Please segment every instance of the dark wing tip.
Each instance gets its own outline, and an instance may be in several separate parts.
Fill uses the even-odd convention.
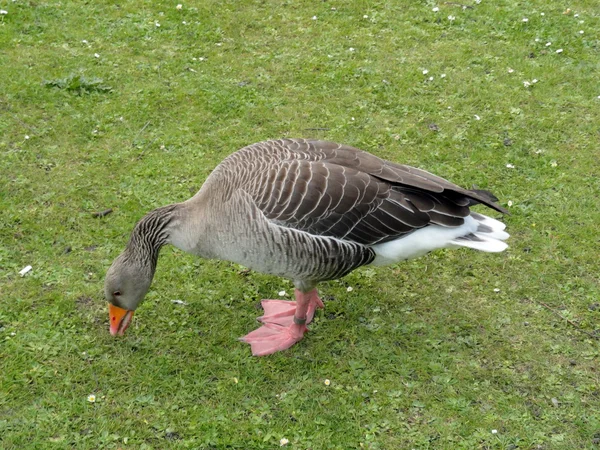
[[[504,214],[510,214],[508,210],[502,207],[496,203],[499,199],[492,193],[490,191],[478,189],[473,189],[469,191],[469,206],[473,206],[479,204],[483,204],[496,210]]]

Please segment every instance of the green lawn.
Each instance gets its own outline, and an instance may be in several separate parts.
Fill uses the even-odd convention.
[[[563,1],[470,0],[465,4],[428,1],[209,0],[177,6],[177,1],[112,1],[2,0],[0,8],[0,56],[0,448],[5,449],[275,449],[285,442],[292,449],[591,449],[600,447],[600,156],[600,11],[597,0]],[[237,338],[256,328],[260,299],[293,294],[291,282],[255,273],[226,262],[200,260],[170,247],[163,249],[153,287],[124,338],[111,338],[102,291],[104,273],[123,247],[135,222],[150,209],[189,198],[222,158],[248,143],[279,137],[314,137],[353,145],[390,160],[420,167],[465,186],[492,190],[512,213],[504,219],[512,236],[507,252],[492,255],[465,250],[443,251],[390,268],[366,268],[320,287],[326,304],[302,342],[281,354],[255,359]],[[99,219],[92,214],[110,208],[113,213]],[[34,269],[23,277],[18,272],[29,264]]]

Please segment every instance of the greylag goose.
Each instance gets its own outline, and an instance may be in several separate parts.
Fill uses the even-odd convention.
[[[194,255],[231,261],[258,271],[291,279],[295,286],[295,301],[263,300],[262,326],[240,339],[250,344],[253,355],[265,355],[289,348],[302,338],[317,308],[324,308],[316,289],[318,282],[340,278],[363,265],[386,265],[421,256],[436,249],[466,247],[487,252],[500,252],[507,247],[505,225],[497,220],[469,210],[471,205],[481,204],[503,213],[507,212],[490,192],[478,190],[467,190],[420,169],[387,161],[355,148],[330,142],[300,139],[282,139],[253,144],[233,153],[217,166],[196,195],[184,202],[158,208],[150,212],[136,224],[126,247],[107,271],[104,290],[109,306],[110,333],[122,335],[151,285],[161,247],[170,244]]]

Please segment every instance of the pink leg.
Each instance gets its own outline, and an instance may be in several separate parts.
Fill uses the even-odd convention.
[[[263,300],[261,303],[263,307],[265,314],[257,319],[264,324],[276,324],[284,326],[288,326],[292,324],[294,315],[300,319],[302,310],[297,310],[300,305],[307,302],[306,320],[306,324],[310,323],[314,317],[317,308],[325,308],[319,296],[316,289],[305,293],[295,288],[295,293],[296,301],[270,300]]]
[[[292,302],[277,300],[263,300],[262,304],[266,314],[259,318],[264,325],[240,339],[251,345],[253,356],[261,356],[271,354],[288,348],[303,338],[304,333],[308,331],[306,324],[312,321],[316,309],[325,307],[317,294],[317,289],[304,293],[295,289],[296,302]]]

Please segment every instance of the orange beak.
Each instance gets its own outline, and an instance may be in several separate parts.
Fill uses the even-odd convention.
[[[131,322],[132,318],[135,312],[131,310],[126,310],[109,303],[109,310],[110,332],[111,336],[119,335],[123,335],[125,331]]]

